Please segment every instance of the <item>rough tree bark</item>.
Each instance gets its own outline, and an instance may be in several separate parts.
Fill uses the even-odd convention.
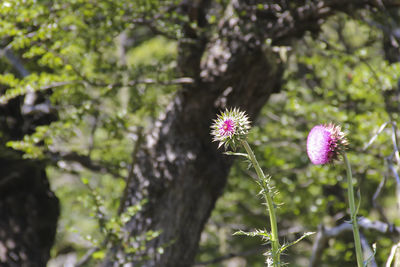
[[[59,211],[58,200],[50,190],[43,163],[15,158],[11,159],[3,156],[0,159],[0,172],[2,175],[0,181],[0,266],[22,267],[37,266],[45,266],[50,256],[50,249],[53,244],[56,231],[57,222]]]
[[[50,256],[50,250],[54,241],[59,211],[58,200],[50,189],[45,170],[45,162],[23,159],[22,154],[5,147],[5,143],[10,140],[20,140],[26,134],[32,133],[36,126],[47,124],[57,118],[53,114],[49,113],[50,109],[44,108],[47,104],[45,98],[33,93],[23,98],[13,99],[5,105],[0,105],[0,216],[0,266],[21,267],[31,267],[45,266]],[[18,58],[9,51],[7,57],[9,61],[22,77],[29,73],[22,65]]]
[[[207,26],[204,15],[207,11],[208,1],[184,1],[183,9],[204,31],[196,31],[188,25],[184,26],[185,38],[180,41],[178,61],[178,67],[182,74],[193,78],[194,83],[183,87],[180,92],[157,123],[141,149],[134,170],[136,178],[127,185],[129,196],[124,206],[133,205],[145,197],[149,201],[144,210],[127,224],[127,228],[133,235],[150,229],[163,231],[160,237],[149,244],[148,259],[143,262],[143,266],[159,266],[171,267],[190,266],[194,261],[201,232],[213,208],[225,185],[231,162],[218,151],[209,134],[211,123],[217,112],[225,107],[239,107],[247,112],[252,120],[256,120],[257,115],[271,94],[280,90],[282,81],[283,65],[278,53],[274,52],[273,45],[290,45],[291,41],[302,37],[306,31],[317,33],[325,18],[339,11],[350,12],[362,7],[371,7],[380,3],[365,1],[295,1],[262,1],[263,11],[255,8],[260,1],[232,1],[225,11],[225,15],[219,22],[216,36],[207,36]],[[166,244],[163,254],[157,254],[155,249]],[[105,265],[114,265],[109,261]],[[384,4],[400,4],[394,2]]]

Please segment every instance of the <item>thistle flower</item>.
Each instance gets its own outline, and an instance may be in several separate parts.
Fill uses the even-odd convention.
[[[337,159],[341,151],[342,151],[346,148],[347,142],[345,135],[341,130],[340,126],[337,126],[331,123],[330,124],[320,125],[314,126],[310,132],[307,139],[307,153],[312,163],[317,165],[322,164],[330,163]]]
[[[250,122],[246,114],[238,109],[234,108],[229,110],[227,109],[219,115],[217,117],[211,127],[211,135],[214,137],[212,141],[219,142],[218,148],[224,145],[226,150],[229,145],[235,150],[238,143],[245,138],[250,128]]]

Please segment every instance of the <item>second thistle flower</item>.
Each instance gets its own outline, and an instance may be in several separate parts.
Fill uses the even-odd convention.
[[[344,150],[347,144],[347,140],[346,140],[345,135],[341,130],[340,126],[332,124],[328,124],[326,125],[318,125],[312,128],[308,136],[307,141],[307,152],[310,159],[312,163],[317,165],[322,164],[330,163],[337,159],[340,152]]]
[[[243,140],[246,136],[250,128],[250,122],[248,117],[245,112],[241,111],[236,108],[228,110],[228,108],[218,116],[211,127],[211,134],[213,137],[213,141],[219,142],[218,148],[224,145],[225,149],[226,149],[230,146],[234,151],[239,143],[240,145],[240,140]]]

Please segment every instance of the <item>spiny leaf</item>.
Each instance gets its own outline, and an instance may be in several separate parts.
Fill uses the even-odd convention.
[[[222,154],[236,156],[241,156],[246,158],[249,159],[249,156],[247,154],[243,153],[238,153],[231,151],[227,151]]]
[[[281,253],[289,247],[294,245],[298,243],[300,241],[308,236],[313,235],[311,234],[315,234],[315,232],[308,232],[304,233],[301,237],[294,241],[289,243],[285,244],[280,248],[279,253]]]
[[[267,231],[263,230],[256,230],[252,232],[245,232],[241,230],[240,230],[236,232],[232,235],[243,235],[252,237],[259,236],[264,240],[266,241],[270,240],[271,236]]]

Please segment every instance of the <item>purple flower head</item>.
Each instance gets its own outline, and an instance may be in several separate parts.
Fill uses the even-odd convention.
[[[308,136],[307,141],[307,153],[312,163],[318,165],[323,164],[330,163],[337,159],[341,151],[345,149],[347,142],[345,135],[341,130],[340,126],[337,126],[333,124],[329,124],[327,125],[318,125],[313,127]]]
[[[239,142],[240,144],[240,140],[245,138],[250,128],[250,122],[246,114],[235,107],[234,109],[226,110],[219,115],[211,127],[211,135],[214,137],[213,140],[219,142],[219,146],[217,147],[225,146],[225,150],[230,145],[234,150]]]
[[[229,118],[224,121],[219,129],[219,134],[222,136],[230,136],[234,134],[235,132],[235,122],[230,118]]]

